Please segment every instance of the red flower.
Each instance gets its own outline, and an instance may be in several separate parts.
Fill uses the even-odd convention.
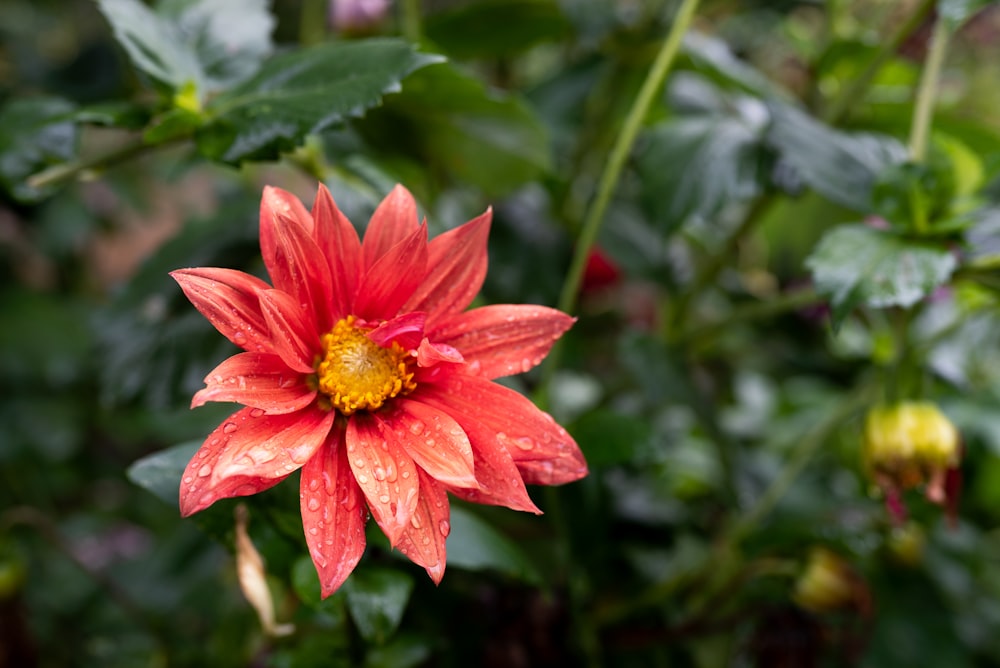
[[[523,396],[490,380],[527,370],[538,364],[574,320],[560,311],[536,305],[493,305],[462,312],[478,293],[486,273],[490,211],[428,242],[426,224],[418,225],[415,199],[399,185],[377,207],[362,241],[322,185],[310,214],[295,197],[278,188],[266,187],[261,206],[260,239],[263,259],[274,286],[235,269],[186,268],[171,273],[191,302],[227,338],[245,351],[230,357],[209,374],[191,407],[215,400],[245,405],[211,433],[185,470],[180,489],[180,511],[186,517],[223,498],[249,495],[268,489],[301,468],[301,511],[305,535],[325,596],[335,591],[355,567],[365,547],[364,527],[369,511],[394,547],[425,568],[435,583],[443,576],[450,513],[447,492],[471,501],[539,513],[524,484],[561,484],[582,478],[588,471],[579,448],[565,430]]]

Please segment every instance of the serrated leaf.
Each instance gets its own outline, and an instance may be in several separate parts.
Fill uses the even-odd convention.
[[[956,266],[955,256],[944,247],[910,240],[892,233],[857,224],[837,227],[823,237],[806,263],[811,270],[817,291],[831,300],[833,324],[835,328],[855,305],[862,304],[875,308],[910,307],[948,280]]]
[[[350,117],[356,117],[380,103],[384,94],[400,91],[400,81],[414,70],[442,60],[439,56],[417,53],[409,43],[393,39],[372,39],[363,41],[326,43],[280,55],[267,61],[255,76],[213,99],[207,111],[215,118],[197,132],[198,149],[208,157],[235,165],[246,160],[275,159],[283,152],[297,147],[307,135],[317,133]]]
[[[383,644],[391,637],[398,627],[412,592],[413,580],[408,574],[387,568],[358,568],[343,585],[349,612],[362,637],[366,640],[378,644]]]
[[[202,443],[200,440],[183,443],[152,454],[135,461],[127,470],[127,476],[134,483],[146,489],[167,503],[176,507],[178,503],[181,478],[188,463]]]
[[[765,157],[761,144],[768,117],[767,108],[758,100],[749,96],[724,94],[702,78],[680,76],[672,87],[672,95],[683,109],[690,112],[657,125],[645,135],[643,147],[638,153],[637,162],[642,184],[642,202],[649,216],[668,234],[693,216],[712,216],[727,204],[750,198],[759,193],[766,178]]]
[[[200,65],[207,90],[219,90],[244,80],[253,75],[273,50],[271,36],[275,21],[268,8],[269,0],[160,0],[158,13],[174,22],[182,39],[194,53]]]
[[[695,31],[689,31],[685,36],[682,43],[682,52],[692,59],[694,65],[701,71],[711,75],[714,80],[719,80],[727,84],[727,88],[733,87],[750,92],[761,97],[771,97],[782,94],[772,81],[762,73],[734,54],[727,43],[723,39]]]
[[[555,0],[486,0],[457,6],[452,9],[435,13],[427,17],[424,28],[427,36],[447,54],[460,58],[504,57],[519,53],[541,42],[558,40],[566,36],[571,30],[571,24]]]
[[[203,72],[193,52],[187,45],[177,25],[159,15],[138,0],[97,0],[99,8],[111,25],[116,39],[129,56],[135,66],[161,84],[173,89],[178,89],[186,83],[193,82],[199,90],[203,87]]]
[[[859,212],[868,213],[872,203],[872,190],[878,175],[891,165],[901,163],[907,159],[907,151],[899,141],[891,137],[872,133],[845,133],[823,124],[790,105],[772,101],[771,110],[773,122],[765,140],[780,153],[782,163],[794,170],[802,181],[815,191],[831,201]]]
[[[387,149],[398,150],[404,147],[414,152],[417,158],[432,168],[451,174],[458,180],[471,183],[492,195],[504,194],[546,173],[551,167],[551,148],[545,128],[527,105],[518,97],[486,88],[478,79],[463,73],[447,63],[416,72],[400,95],[394,96],[369,124],[367,118],[363,131],[374,143],[381,142]]]
[[[0,109],[0,184],[16,199],[27,202],[38,201],[50,191],[33,187],[25,181],[28,177],[47,167],[71,160],[77,155],[78,129],[73,119],[74,104],[66,100],[52,97],[13,99]]]
[[[475,571],[482,570],[493,570],[530,583],[539,583],[541,578],[537,570],[516,544],[463,507],[452,503],[450,516],[451,528],[447,543],[447,561],[449,567],[457,567]]]

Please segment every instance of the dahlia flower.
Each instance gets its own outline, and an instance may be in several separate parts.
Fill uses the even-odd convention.
[[[392,545],[440,582],[446,564],[446,539],[450,531],[448,492],[464,500],[538,513],[524,483],[556,485],[576,480],[588,473],[581,451],[565,430],[522,395],[491,380],[534,368],[574,320],[558,310],[536,305],[490,305],[466,311],[482,285],[486,271],[490,211],[428,242],[426,223],[419,224],[413,195],[399,185],[380,203],[367,227],[363,242],[322,184],[310,213],[293,195],[271,186],[264,190],[260,219],[260,249],[273,285],[240,271],[220,268],[185,268],[171,273],[193,305],[225,336],[244,351],[225,360],[205,378],[206,387],[193,395],[192,408],[214,400],[244,405],[210,434],[184,471],[180,488],[180,512],[187,517],[220,499],[261,493],[300,469],[300,506],[305,538],[325,596],[335,591],[355,568],[365,548],[364,526],[370,513]]]

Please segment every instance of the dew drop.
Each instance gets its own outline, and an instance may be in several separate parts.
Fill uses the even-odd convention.
[[[416,435],[419,435],[423,433],[425,429],[424,423],[418,420],[414,420],[409,426],[410,432]]]
[[[382,503],[389,503],[390,499],[389,495],[385,494],[379,496],[379,501]]]
[[[412,515],[410,520],[411,526],[415,529],[420,529],[422,525],[417,514]]]
[[[373,472],[375,479],[379,481],[383,481],[386,480],[387,474],[384,468],[380,467],[376,467]]]
[[[315,536],[319,533],[317,527],[311,527],[307,530],[309,534]]]
[[[403,479],[407,479],[411,476],[410,475],[409,471],[403,471],[402,474],[401,473]]]
[[[199,477],[207,477],[211,474],[212,470],[212,466],[205,464],[199,469],[198,474]]]
[[[186,476],[183,480],[184,485],[185,484],[189,484],[193,482],[193,477],[189,476]]]
[[[313,497],[308,500],[307,507],[310,511],[317,511],[321,505],[319,500],[314,497]]]
[[[251,410],[249,414],[251,418],[257,418],[261,417],[264,413],[264,410],[263,410],[259,408],[254,408],[256,409]]]
[[[357,479],[360,484],[365,484],[367,483],[369,479],[368,479],[367,475],[363,474],[357,475]]]
[[[309,481],[308,486],[309,490],[314,492],[318,491],[320,484],[319,479],[314,478]],[[326,475],[325,473],[324,471],[324,475]]]
[[[365,459],[358,457],[360,458],[356,458],[354,462],[357,467],[363,467],[365,463]]]
[[[430,539],[427,535],[423,535],[422,542],[425,546],[430,544]]]
[[[436,443],[435,439],[431,438],[427,438],[425,442],[427,446],[432,447],[434,447]]]
[[[245,346],[247,342],[247,337],[245,333],[241,332],[236,332],[233,337],[234,343],[239,346]]]
[[[235,432],[238,428],[235,422],[227,422],[223,427],[223,433],[227,434],[231,434]]]
[[[514,444],[520,449],[526,451],[530,451],[535,447],[535,443],[531,438],[526,436],[524,436],[513,439]]]
[[[446,520],[440,520],[438,527],[440,532],[443,537],[447,537],[450,533],[450,523]]]

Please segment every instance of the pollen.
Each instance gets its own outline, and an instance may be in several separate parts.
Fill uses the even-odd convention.
[[[367,337],[367,330],[355,326],[354,315],[338,321],[331,331],[321,337],[323,357],[316,366],[317,389],[328,399],[330,406],[345,415],[350,415],[359,410],[377,410],[389,399],[412,392],[416,387],[410,367],[411,356],[395,341],[390,347],[382,347]]]

